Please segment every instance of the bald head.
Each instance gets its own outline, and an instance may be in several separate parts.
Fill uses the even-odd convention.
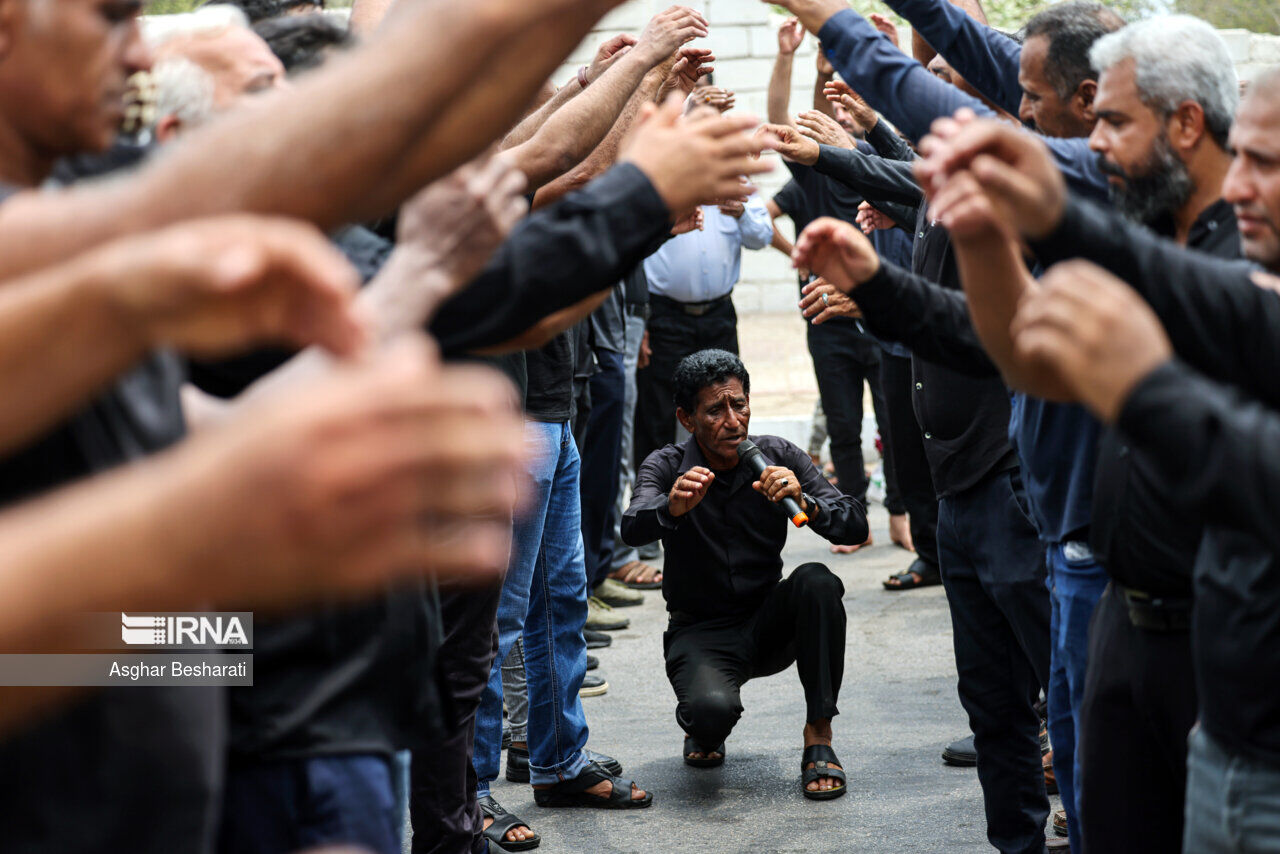
[[[250,29],[237,26],[229,26],[220,30],[178,35],[169,39],[157,49],[155,59],[157,67],[166,60],[183,59],[197,66],[209,75],[213,83],[213,109],[219,111],[231,107],[243,96],[272,89],[284,85],[285,69],[264,40]]]
[[[1223,187],[1223,197],[1234,206],[1245,256],[1280,274],[1280,65],[1266,71],[1251,84],[1240,108],[1230,134],[1230,145],[1236,154]]]

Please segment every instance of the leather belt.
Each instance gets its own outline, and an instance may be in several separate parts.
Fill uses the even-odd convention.
[[[655,294],[650,294],[650,303],[663,305],[692,316],[698,317],[706,314],[715,308],[731,300],[731,293],[716,299],[705,302],[683,302]]]
[[[1192,602],[1190,598],[1159,597],[1145,592],[1117,585],[1127,605],[1129,620],[1133,626],[1149,631],[1160,633],[1180,633],[1189,631]]]

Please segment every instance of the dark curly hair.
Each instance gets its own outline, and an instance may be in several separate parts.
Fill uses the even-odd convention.
[[[696,410],[698,395],[702,389],[730,378],[740,379],[745,393],[750,394],[749,375],[743,363],[736,355],[720,349],[706,349],[687,356],[678,364],[673,375],[674,399],[676,406],[691,414]]]

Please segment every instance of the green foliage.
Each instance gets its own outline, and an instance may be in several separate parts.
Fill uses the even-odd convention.
[[[1280,34],[1280,0],[1176,0],[1175,5],[1177,10],[1203,18],[1218,28],[1241,28],[1260,33]]]

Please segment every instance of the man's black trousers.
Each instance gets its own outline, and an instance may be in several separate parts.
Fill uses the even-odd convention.
[[[1132,625],[1123,595],[1112,582],[1096,608],[1089,629],[1089,661],[1076,750],[1076,763],[1082,837],[1086,853],[1153,851],[1178,853],[1182,846],[1188,736],[1198,712],[1189,631],[1157,632]]]
[[[441,593],[441,616],[444,639],[436,654],[456,723],[447,736],[433,744],[429,750],[414,752],[411,764],[410,811],[413,830],[413,854],[483,854],[487,849],[476,795],[477,779],[472,763],[475,716],[498,646],[496,615],[501,588]]]
[[[891,459],[898,492],[909,515],[912,538],[918,558],[931,568],[937,568],[939,562],[937,539],[938,503],[923,443],[922,432],[915,415],[912,400],[912,376],[911,359],[882,353],[880,364],[882,393],[884,397],[889,436],[886,442],[886,456]]]
[[[592,589],[607,577],[611,569],[613,546],[614,509],[620,482],[621,446],[624,417],[625,378],[622,353],[599,349],[596,354],[600,369],[589,381],[591,407],[581,451],[581,470],[580,479],[582,531],[588,587]]]
[[[635,463],[636,471],[649,454],[674,442],[676,425],[673,377],[676,366],[684,357],[701,350],[715,348],[738,354],[737,315],[731,300],[725,299],[699,316],[688,315],[673,301],[654,295],[651,299],[647,329],[652,356],[648,366],[637,371],[637,406],[635,418]]]
[[[744,618],[718,618],[690,623],[674,613],[664,641],[667,674],[677,697],[676,720],[682,730],[710,750],[727,738],[742,713],[740,688],[747,680],[775,674],[796,663],[803,688],[809,722],[834,717],[843,671],[847,619],[842,601],[844,585],[824,564],[803,564],[777,585],[751,615]]]
[[[891,442],[885,422],[885,403],[880,389],[879,364],[880,348],[874,341],[849,324],[830,323],[817,326],[808,325],[807,343],[812,358],[822,406],[826,416],[832,458],[841,491],[856,498],[865,506],[868,481],[862,449],[861,435],[863,423],[863,384],[870,383],[877,423],[881,426],[887,456]],[[892,513],[905,512],[899,506],[889,508]]]
[[[983,791],[989,843],[1004,854],[1044,854],[1044,825],[1049,809],[1042,768],[1039,736],[1040,720],[1034,704],[1047,686],[1050,660],[1050,607],[1044,551],[1028,513],[1017,469],[993,473],[973,487],[939,502],[938,542],[941,572],[951,614],[960,701],[968,714],[978,759],[977,771]]]

